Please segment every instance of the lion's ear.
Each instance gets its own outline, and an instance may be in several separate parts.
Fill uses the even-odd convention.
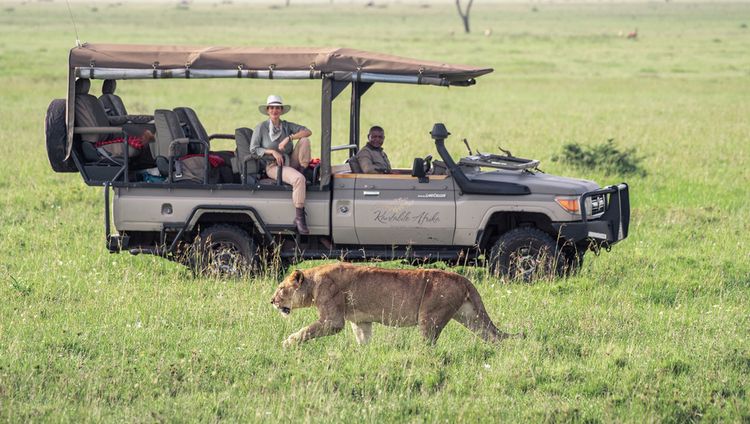
[[[302,271],[298,269],[293,272],[292,277],[292,278],[294,282],[294,286],[297,287],[301,286],[304,280],[304,275]]]

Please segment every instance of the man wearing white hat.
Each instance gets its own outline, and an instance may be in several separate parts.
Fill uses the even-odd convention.
[[[259,111],[270,118],[257,125],[253,133],[250,145],[250,153],[266,162],[266,175],[273,177],[277,175],[278,166],[282,166],[282,180],[293,187],[292,200],[297,212],[294,222],[300,234],[310,234],[306,222],[304,206],[306,194],[306,179],[301,172],[309,165],[311,158],[311,151],[309,137],[312,133],[308,128],[288,121],[282,121],[279,117],[291,109],[291,105],[285,105],[281,97],[276,95],[269,95],[265,104],[259,106]],[[285,163],[284,154],[289,158],[289,163]],[[293,140],[298,140],[297,144],[293,148]]]

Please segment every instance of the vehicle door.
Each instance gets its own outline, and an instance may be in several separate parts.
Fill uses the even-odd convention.
[[[455,188],[453,179],[446,175],[431,176],[420,183],[419,178],[404,174],[357,174],[354,193],[354,223],[359,244],[368,245],[429,245],[452,244],[455,228]]]

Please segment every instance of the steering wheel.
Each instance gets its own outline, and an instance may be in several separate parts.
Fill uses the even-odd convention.
[[[431,163],[433,158],[432,155],[427,155],[424,159],[424,170],[425,174],[428,174],[432,167]]]

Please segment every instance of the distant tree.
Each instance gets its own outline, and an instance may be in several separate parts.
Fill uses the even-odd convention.
[[[467,5],[465,11],[466,12],[462,11],[461,4],[461,0],[455,0],[456,6],[459,14],[463,22],[465,30],[465,33],[470,33],[469,17],[470,11],[472,5],[474,0],[469,0]]]

